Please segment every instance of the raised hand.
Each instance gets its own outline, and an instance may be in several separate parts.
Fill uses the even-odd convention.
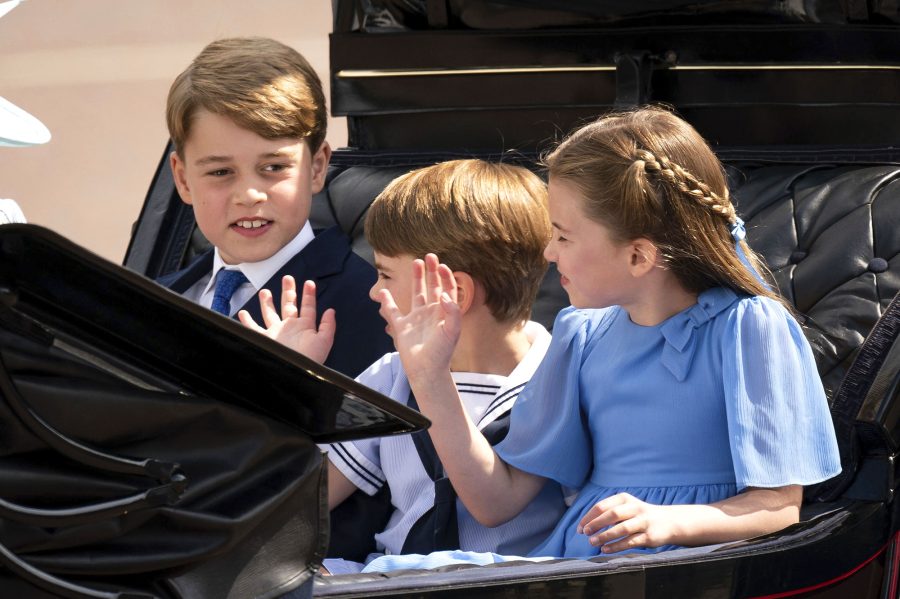
[[[315,283],[309,280],[304,283],[299,309],[298,311],[296,285],[294,278],[288,275],[282,279],[281,314],[275,309],[272,293],[267,289],[260,290],[259,299],[265,328],[258,325],[246,310],[241,310],[238,314],[240,322],[246,326],[271,338],[319,363],[324,363],[332,346],[336,327],[335,313],[333,309],[329,309],[324,312],[317,328],[316,323],[316,310]]]
[[[389,290],[381,289],[378,298],[381,304],[380,313],[387,323],[407,375],[411,381],[416,378],[426,378],[438,373],[449,372],[450,361],[460,334],[461,326],[461,315],[457,302],[457,287],[452,271],[433,254],[427,254],[424,261],[416,259],[413,263],[413,284],[411,305],[408,313],[404,314],[399,310]]]

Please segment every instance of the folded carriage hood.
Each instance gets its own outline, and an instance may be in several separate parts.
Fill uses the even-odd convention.
[[[43,227],[24,225],[0,225],[0,326],[53,345],[130,382],[143,387],[211,397],[285,422],[320,442],[409,432],[427,426],[428,421],[416,412],[237,323],[188,301],[145,277],[102,259]]]

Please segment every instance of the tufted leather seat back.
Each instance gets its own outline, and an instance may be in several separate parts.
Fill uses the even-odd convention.
[[[750,246],[764,256],[782,293],[796,307],[810,341],[829,397],[834,393],[860,344],[900,287],[900,165],[812,164],[757,162],[736,160],[725,162],[737,210],[746,221]],[[339,158],[331,168],[326,189],[314,199],[311,222],[316,229],[338,223],[352,237],[354,250],[371,262],[373,252],[365,240],[363,228],[367,207],[392,178],[426,163],[419,157],[410,161],[394,160],[382,165],[341,164]],[[534,308],[534,318],[549,327],[557,311],[568,302],[552,268],[544,281]]]
[[[838,387],[857,349],[900,287],[900,167],[893,165],[766,165],[738,163],[729,165],[736,207],[748,223],[748,240],[751,246],[765,257],[781,292],[798,310],[815,353],[819,370],[830,397]]]

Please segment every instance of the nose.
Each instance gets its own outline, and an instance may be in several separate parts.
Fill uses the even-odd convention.
[[[557,262],[557,254],[555,248],[555,243],[553,239],[551,239],[545,248],[543,254],[544,258],[549,262]]]
[[[263,190],[257,187],[251,186],[240,186],[235,190],[234,197],[236,203],[246,205],[254,205],[267,200],[267,193]]]
[[[375,302],[379,302],[378,293],[382,287],[380,277],[372,286],[369,291],[369,296],[371,300]]]

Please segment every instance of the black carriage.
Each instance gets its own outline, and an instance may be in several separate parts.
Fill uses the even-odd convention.
[[[709,140],[727,168],[736,206],[747,222],[748,242],[767,259],[780,289],[800,312],[830,399],[844,470],[837,478],[807,490],[800,523],[767,537],[652,555],[465,567],[314,579],[316,597],[406,596],[411,597],[847,597],[894,599],[900,592],[900,502],[895,500],[900,446],[900,154],[900,16],[894,2],[840,0],[709,2],[653,2],[405,0],[337,1],[331,41],[332,112],[349,117],[349,146],[334,153],[326,188],[313,202],[313,228],[338,224],[352,237],[355,252],[372,259],[361,232],[366,207],[390,179],[410,169],[450,158],[477,157],[535,165],[540,152],[573,127],[611,109],[651,102],[669,103]],[[258,353],[259,366],[287,381],[304,380],[307,391],[301,402],[317,426],[300,428],[310,441],[342,435],[406,431],[425,422],[336,376],[160,291],[138,276],[117,270],[31,227],[2,229],[3,262],[31,244],[48,244],[104,273],[124,290],[106,299],[119,307],[103,322],[95,314],[55,321],[43,296],[79,295],[62,266],[31,285],[25,272],[43,266],[22,257],[15,267],[0,266],[4,336],[25,318],[91,354],[96,346],[126,372],[149,370],[177,392],[182,383],[210,401],[237,405],[297,429],[294,417],[278,411],[298,401],[278,393],[270,406],[256,405],[260,394],[234,381],[223,386],[193,379],[178,356],[190,354],[193,340],[171,335],[141,351],[123,349],[124,336],[153,335],[133,311],[185,328],[187,315],[201,323],[186,336],[213,335],[226,351]],[[164,156],[157,171],[125,259],[126,268],[151,278],[176,270],[208,246],[195,227],[190,209],[178,200]],[[58,565],[4,522],[0,539],[23,562],[91,584],[90,570]],[[552,271],[544,283],[533,314],[548,327],[565,300]],[[377,414],[385,428],[367,428],[343,413],[319,415],[323,397],[351,393],[350,415]],[[322,556],[324,524],[303,558],[310,573]],[[213,596],[172,585],[164,588],[174,596]],[[306,515],[321,523],[327,516],[319,505],[307,505]],[[163,576],[188,576],[204,559]],[[56,249],[39,254],[49,261],[61,261]],[[337,432],[336,422],[345,422],[357,432]],[[17,378],[7,359],[4,377]]]

